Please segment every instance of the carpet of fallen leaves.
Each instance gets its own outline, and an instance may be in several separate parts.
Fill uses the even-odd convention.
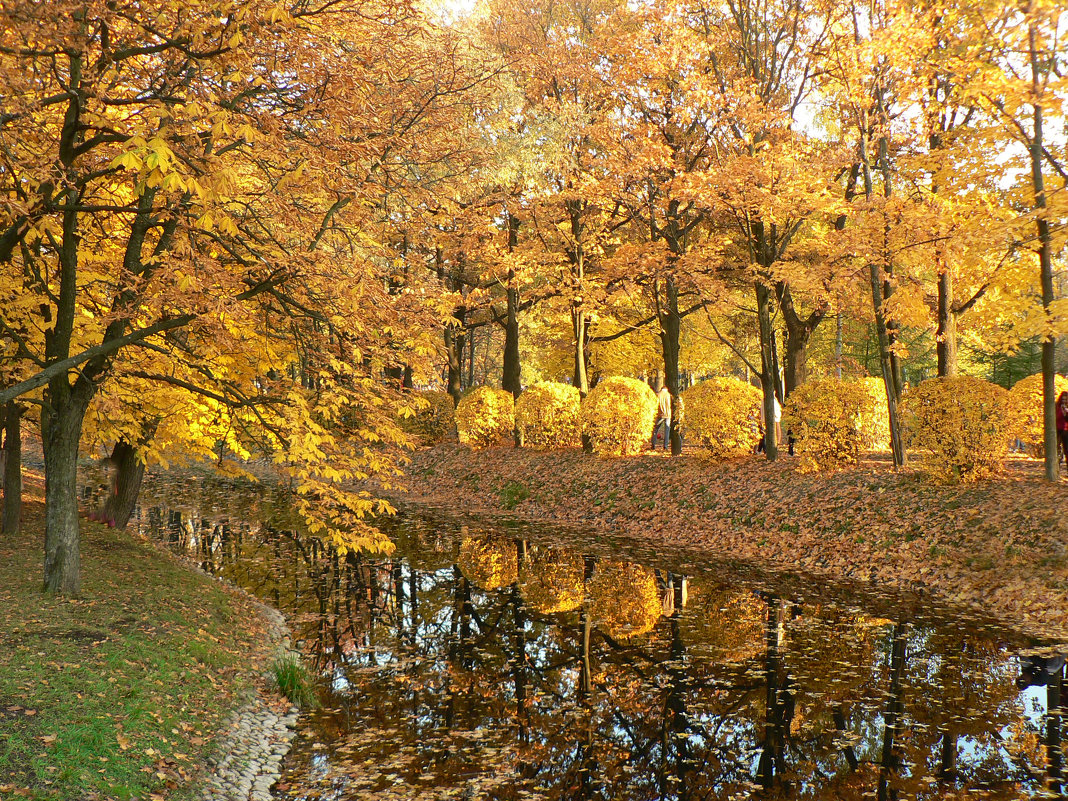
[[[874,457],[849,470],[829,475],[800,474],[789,457],[772,464],[757,456],[718,462],[694,453],[672,458],[650,453],[631,458],[599,459],[574,450],[543,452],[506,448],[475,451],[451,443],[416,452],[407,473],[407,494],[395,498],[400,503],[434,503],[457,509],[508,512],[529,519],[578,524],[608,531],[647,545],[696,550],[712,559],[739,559],[769,568],[882,588],[936,593],[943,601],[972,608],[1042,640],[1068,641],[1068,482],[1045,483],[1038,462],[1021,458],[1011,463],[1001,478],[968,485],[942,485],[916,470],[893,471],[888,461]]]

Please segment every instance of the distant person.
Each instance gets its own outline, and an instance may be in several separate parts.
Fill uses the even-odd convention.
[[[781,444],[783,440],[781,425],[782,408],[777,397],[773,397],[773,408],[775,441],[777,445]]]
[[[1068,468],[1068,390],[1060,394],[1057,400],[1055,408],[1056,412],[1056,424],[1058,439],[1061,447],[1061,451],[1065,459],[1066,468]]]
[[[654,450],[659,436],[663,435],[663,448],[666,452],[670,447],[671,415],[671,393],[664,384],[657,394],[658,407],[657,411],[658,419],[653,431],[652,446]]]

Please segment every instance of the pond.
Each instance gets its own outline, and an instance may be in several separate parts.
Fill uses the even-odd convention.
[[[134,526],[281,609],[319,682],[320,708],[305,714],[276,795],[286,799],[906,799],[1063,797],[1060,778],[1065,755],[1059,714],[1064,660],[1018,634],[920,598],[761,572],[745,565],[712,564],[681,553],[654,553],[594,532],[450,514],[444,510],[410,511],[385,524],[398,547],[391,556],[337,555],[298,530],[282,494],[218,481],[160,479],[148,484]]]

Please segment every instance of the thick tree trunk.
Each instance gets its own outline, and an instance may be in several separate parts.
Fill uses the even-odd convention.
[[[42,438],[45,466],[45,538],[44,589],[45,593],[75,596],[80,593],[80,538],[77,497],[77,459],[80,436],[87,400],[83,403],[68,396],[65,402],[51,397],[42,412]],[[64,375],[60,380],[65,384],[67,379]]]
[[[890,684],[887,696],[887,705],[883,714],[884,724],[882,751],[879,768],[879,777],[876,795],[878,801],[888,801],[897,796],[890,787],[891,782],[901,765],[896,735],[901,726],[901,720],[903,713],[902,686],[906,657],[906,637],[902,624],[896,624],[893,630],[890,660]]]
[[[21,449],[21,419],[24,409],[12,401],[6,404],[4,412],[3,473],[3,485],[4,499],[2,529],[3,535],[14,535],[18,533],[20,525],[22,488]]]
[[[115,444],[110,460],[112,472],[111,490],[100,513],[100,520],[109,526],[121,529],[125,528],[135,508],[145,469],[144,463],[138,458],[136,448],[124,441],[120,441]]]
[[[580,392],[580,396],[584,398],[590,390],[588,377],[589,371],[589,324],[584,311],[576,306],[572,311],[572,319],[575,341],[573,384]]]
[[[772,325],[772,291],[758,280],[755,286],[761,357],[761,371],[760,378],[763,395],[764,438],[765,455],[768,461],[776,461],[778,453],[774,421],[775,415],[775,387],[774,372],[777,368],[775,363],[772,345],[773,330]]]
[[[463,389],[463,376],[464,366],[463,362],[465,339],[463,324],[466,314],[466,309],[460,308],[454,312],[454,316],[459,321],[459,325],[447,325],[443,332],[446,351],[447,365],[447,390],[453,399],[458,405]]]
[[[808,378],[807,361],[807,346],[815,329],[825,319],[830,307],[827,303],[820,304],[807,318],[801,318],[795,307],[789,285],[781,281],[776,287],[776,292],[785,325],[785,354],[783,399],[787,398],[794,389],[804,383]]]
[[[679,364],[681,319],[678,306],[678,291],[673,278],[669,277],[664,280],[664,296],[660,311],[660,333],[664,363],[664,382],[671,395],[671,421],[669,434],[672,456],[680,455],[682,447],[679,394]]]
[[[519,294],[517,289],[510,287],[507,291],[507,310],[505,324],[505,337],[502,382],[502,388],[511,393],[513,397],[517,397],[522,393],[519,341],[519,323],[518,316]]]
[[[947,265],[941,265],[938,281],[938,300],[936,342],[937,364],[937,373],[940,377],[957,375],[957,351],[956,316],[953,309],[954,299],[952,276]]]

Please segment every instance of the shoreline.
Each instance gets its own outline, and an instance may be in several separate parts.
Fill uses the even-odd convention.
[[[404,477],[407,492],[390,496],[397,505],[432,505],[612,531],[641,546],[679,549],[711,561],[739,561],[770,572],[932,596],[940,603],[968,608],[1007,627],[1042,640],[1068,643],[1068,521],[1057,516],[1068,500],[1068,484],[1046,484],[1024,465],[997,479],[969,485],[938,485],[917,471],[892,472],[889,465],[876,459],[831,475],[800,475],[790,460],[769,463],[757,456],[719,462],[689,454],[669,459],[653,454],[605,460],[573,450],[542,452],[507,447],[475,451],[452,443],[416,451]]]

